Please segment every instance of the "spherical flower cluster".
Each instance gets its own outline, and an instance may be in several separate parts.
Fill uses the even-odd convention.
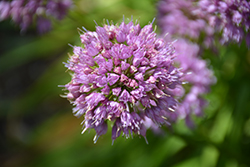
[[[0,21],[3,20],[10,18],[14,21],[14,23],[19,25],[21,29],[21,31],[24,31],[33,23],[34,19],[37,25],[37,29],[39,33],[44,33],[50,30],[51,28],[51,22],[48,17],[53,17],[60,20],[61,19],[66,15],[67,11],[71,6],[72,4],[71,0],[46,0],[48,1],[40,0],[13,0],[11,1],[1,1],[0,4]]]
[[[123,131],[123,135],[127,138],[134,133],[146,137],[145,119],[149,119],[159,126],[170,123],[168,119],[175,110],[178,102],[170,92],[178,85],[183,84],[180,80],[183,74],[180,70],[173,65],[173,60],[175,57],[175,51],[171,43],[166,43],[163,39],[157,38],[151,23],[141,29],[139,24],[135,23],[131,20],[127,25],[124,21],[119,25],[104,25],[104,27],[96,26],[96,32],[87,31],[80,36],[83,46],[73,46],[73,54],[65,65],[72,72],[72,80],[65,86],[68,91],[67,96],[68,100],[74,105],[73,113],[77,116],[84,116],[84,132],[88,129],[95,129],[96,133],[94,143],[102,135],[107,132],[107,121],[112,121],[112,136],[113,142]]]
[[[191,115],[194,114],[198,116],[202,115],[202,111],[206,103],[202,96],[208,92],[211,85],[215,82],[215,78],[212,71],[207,67],[206,61],[202,60],[200,56],[200,46],[196,44],[189,41],[195,41],[197,42],[202,39],[202,36],[205,37],[202,42],[207,47],[211,46],[213,42],[214,28],[209,25],[208,22],[210,15],[205,15],[205,12],[201,11],[199,6],[197,2],[192,0],[182,0],[178,1],[170,0],[160,0],[158,7],[158,20],[159,26],[162,32],[161,36],[168,34],[164,39],[167,41],[169,41],[177,39],[174,45],[177,55],[175,61],[182,69],[185,74],[188,74],[182,77],[182,81],[187,82],[187,86],[183,87],[179,86],[172,90],[173,95],[180,97],[180,104],[176,110],[176,112],[172,114],[172,122],[179,118],[185,119],[188,126],[192,127]]]
[[[158,24],[161,29],[162,33],[166,34],[167,33],[171,35],[171,37],[178,38],[186,38],[191,39],[197,41],[201,38],[201,33],[205,34],[203,41],[206,47],[210,46],[212,44],[213,40],[214,29],[210,26],[209,25],[207,21],[209,17],[201,12],[200,9],[197,4],[192,0],[160,0],[158,4]]]
[[[201,59],[198,55],[199,55],[200,49],[198,45],[183,39],[178,39],[176,43],[174,43],[177,55],[175,62],[179,63],[180,67],[181,67],[183,72],[187,74],[182,77],[183,81],[187,82],[187,85],[191,86],[189,91],[185,91],[184,87],[177,87],[173,92],[175,95],[182,98],[181,102],[177,109],[177,113],[179,118],[185,118],[186,122],[189,127],[193,126],[191,119],[191,114],[196,114],[194,115],[199,116],[203,115],[202,111],[205,106],[207,102],[203,99],[203,95],[209,92],[211,85],[215,82],[215,78],[212,71],[208,69],[206,61]]]
[[[250,47],[250,35],[249,31],[250,23],[250,3],[246,0],[201,0],[197,1],[193,0],[160,0],[158,6],[158,23],[164,33],[169,33],[173,36],[177,37],[186,38],[197,41],[202,40],[203,44],[207,47],[213,46],[215,33],[219,33],[222,32],[221,41],[222,44],[227,43],[232,41],[238,43],[240,43],[244,39],[246,39],[247,46]]]
[[[249,31],[250,25],[250,2],[246,0],[226,0],[228,1],[222,0],[200,0],[199,5],[200,9],[205,15],[209,15],[210,16],[209,21],[210,26],[217,28],[217,30],[222,31],[222,38],[221,42],[224,43],[228,43],[226,42],[233,41],[239,43],[244,39],[246,39],[246,41],[249,48],[250,46],[250,35]]]

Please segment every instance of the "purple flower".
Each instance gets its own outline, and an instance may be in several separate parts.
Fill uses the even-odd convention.
[[[157,38],[152,26],[152,24],[147,25],[141,29],[139,25],[131,20],[127,25],[124,21],[119,25],[104,25],[104,27],[97,26],[95,32],[88,31],[80,36],[82,43],[85,47],[80,47],[74,46],[74,53],[65,64],[67,68],[73,72],[72,79],[65,87],[68,91],[67,96],[68,100],[75,106],[73,110],[76,116],[83,116],[84,133],[88,129],[95,129],[96,133],[94,140],[95,143],[99,136],[105,134],[107,130],[107,122],[111,121],[113,125],[112,130],[112,139],[114,140],[122,134],[127,138],[134,134],[140,135],[146,138],[146,128],[144,124],[146,118],[151,120],[157,126],[169,124],[168,118],[175,110],[177,106],[177,101],[171,91],[177,86],[182,86],[180,78],[184,75],[180,70],[173,65],[173,60],[176,56],[175,51],[171,42],[168,43],[161,39]]]
[[[200,9],[197,3],[193,0],[160,0],[158,4],[158,24],[161,30],[162,30],[162,34],[170,34],[170,37],[179,38],[186,38],[198,41],[200,38],[202,33],[206,34],[205,35],[204,43],[206,46],[210,46],[212,44],[212,40],[214,32],[213,28],[209,26],[208,21],[209,17],[206,15],[200,12]]]
[[[37,25],[37,30],[39,34],[43,34],[49,31],[50,31],[51,27],[51,23],[50,20],[47,19],[42,17],[38,17],[37,19],[37,23],[38,27]]]
[[[50,15],[56,18],[57,19],[61,20],[66,14],[69,8],[72,4],[71,0],[62,0],[58,1],[54,0],[50,0],[47,2],[46,9],[46,14],[49,15]]]
[[[37,29],[40,34],[43,33],[48,32],[51,28],[51,21],[47,18],[52,17],[53,17],[60,20],[61,19],[65,16],[68,10],[72,5],[72,4],[71,0],[59,0],[61,1],[53,0],[49,0],[45,2],[42,0],[14,0],[10,1],[1,1],[0,4],[0,20],[4,20],[10,18],[14,21],[14,23],[20,26],[21,30],[22,31],[26,31],[32,24],[34,20],[37,24]]]
[[[9,17],[10,13],[10,11],[11,7],[9,2],[1,1],[0,4],[0,21],[3,20],[7,19]]]
[[[182,69],[185,74],[181,79],[183,82],[187,83],[189,90],[179,85],[178,85],[173,89],[167,92],[178,97],[180,102],[175,112],[168,115],[170,121],[175,121],[180,118],[185,119],[188,126],[192,128],[193,124],[191,119],[191,115],[201,116],[204,113],[202,112],[207,102],[201,97],[208,92],[211,85],[216,81],[212,71],[208,67],[206,61],[202,60],[200,56],[201,55],[200,46],[189,41],[197,41],[201,40],[201,36],[205,38],[203,44],[207,47],[212,45],[214,41],[214,37],[215,29],[208,23],[212,16],[203,11],[209,10],[211,13],[215,10],[214,6],[205,6],[211,1],[201,0],[202,1],[184,0],[177,1],[171,0],[160,0],[158,7],[159,11],[158,16],[158,21],[162,32],[162,36],[168,33],[168,34],[164,39],[167,41],[177,39],[175,43],[173,44],[176,50],[177,55],[175,61]],[[200,6],[202,2],[205,9],[202,11]],[[239,20],[239,16],[235,17]],[[161,46],[161,42],[157,45]]]
[[[239,43],[244,39],[246,39],[247,34],[249,34],[250,18],[250,2],[246,0],[226,0],[228,1],[220,0],[200,0],[199,5],[200,11],[205,14],[203,15],[207,15],[210,17],[209,22],[210,26],[214,27],[215,28],[220,32],[222,32],[222,37],[221,41],[223,44],[232,41],[238,43]],[[247,46],[250,47],[250,45]]]
[[[246,40],[249,48],[250,46],[247,37],[249,33],[250,19],[250,3],[246,0],[201,0],[197,1],[191,0],[160,0],[158,6],[158,23],[163,32],[163,34],[168,33],[173,37],[184,38],[190,38],[196,41],[201,40],[204,36],[203,43],[207,48],[213,46],[214,42],[214,34],[222,34],[221,39],[221,43],[223,44],[231,42],[241,43],[242,40]]]
[[[178,41],[174,44],[176,51],[178,55],[175,61],[180,64],[184,73],[187,74],[182,77],[182,81],[187,82],[191,87],[189,91],[185,91],[183,87],[176,87],[175,89],[171,90],[173,94],[181,98],[180,103],[177,109],[178,117],[183,118],[187,120],[188,126],[192,127],[191,120],[191,114],[195,114],[196,116],[200,116],[204,113],[202,112],[207,102],[201,97],[205,94],[208,93],[211,85],[215,82],[215,78],[212,71],[207,67],[207,63],[199,57],[199,46],[186,40],[182,39],[178,39]]]

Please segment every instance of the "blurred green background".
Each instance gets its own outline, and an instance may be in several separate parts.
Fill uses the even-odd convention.
[[[120,136],[112,145],[110,128],[107,134],[101,137],[96,144],[93,143],[94,129],[81,135],[81,119],[74,117],[71,111],[72,107],[67,100],[60,97],[63,92],[58,86],[70,82],[70,77],[62,63],[67,61],[68,53],[72,53],[72,48],[67,44],[79,45],[80,41],[77,29],[83,26],[89,30],[95,30],[94,20],[101,26],[104,18],[115,23],[122,21],[122,17],[129,18],[133,15],[134,19],[138,19],[143,27],[157,15],[157,0],[77,0],[73,9],[63,21],[53,21],[53,30],[47,34],[42,36],[37,35],[34,27],[24,34],[20,34],[20,30],[9,20],[0,22],[0,140],[0,166],[7,167],[62,167],[115,166],[124,167],[128,166],[163,167],[169,166],[180,167],[246,167],[250,166],[250,59],[250,51],[245,47],[245,43],[237,45],[220,46],[218,56],[208,50],[204,50],[204,58],[210,63],[209,67],[213,69],[217,78],[217,83],[211,87],[211,92],[205,97],[209,102],[204,118],[196,118],[196,128],[191,130],[186,127],[184,121],[180,121],[170,129],[164,129],[164,133],[158,135],[149,130],[147,134],[148,146],[142,138],[126,139]]]

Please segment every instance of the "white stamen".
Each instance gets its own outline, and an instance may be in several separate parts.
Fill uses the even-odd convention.
[[[97,22],[94,20],[93,20],[96,25],[97,26],[98,26]]]
[[[147,139],[145,135],[144,137],[146,144],[149,144]]]
[[[83,131],[80,133],[82,134],[89,128],[85,127]]]
[[[82,28],[85,32],[89,32],[88,31],[83,25]]]
[[[168,109],[173,112],[175,112],[175,110],[169,107]]]
[[[153,21],[150,23],[153,24],[156,18],[153,18]]]
[[[93,142],[94,140],[94,144],[96,144],[97,141],[99,137],[100,136],[96,134],[94,137]]]
[[[110,26],[110,24],[108,20],[109,19],[106,20],[108,25]]]
[[[68,43],[69,46],[73,48],[74,48],[74,46]]]

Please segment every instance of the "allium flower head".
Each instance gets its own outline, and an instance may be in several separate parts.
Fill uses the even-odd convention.
[[[247,0],[200,0],[199,5],[200,10],[205,14],[203,15],[209,15],[209,22],[210,26],[217,28],[217,30],[222,31],[222,38],[221,42],[226,43],[232,41],[239,43],[244,39],[245,39],[248,46],[249,48],[250,46],[250,35],[249,31],[250,23],[250,2]]]
[[[161,30],[164,34],[167,33],[176,38],[186,38],[191,39],[197,41],[200,39],[202,34],[205,34],[204,44],[207,46],[210,46],[212,42],[211,39],[213,35],[214,31],[214,29],[210,26],[209,25],[207,21],[209,17],[201,12],[196,1],[194,0],[160,0],[158,4],[158,24]]]
[[[73,54],[69,59],[65,66],[72,72],[72,80],[65,86],[68,91],[67,96],[68,100],[75,106],[73,112],[77,117],[84,116],[83,127],[83,133],[88,129],[95,129],[96,133],[94,140],[95,143],[99,137],[107,132],[107,121],[112,121],[112,137],[113,141],[122,133],[127,138],[134,133],[146,137],[146,128],[144,124],[146,117],[152,121],[157,125],[169,124],[169,119],[170,113],[174,112],[177,105],[177,100],[168,91],[181,84],[180,80],[182,73],[179,69],[173,66],[173,60],[175,57],[175,51],[171,42],[167,43],[162,39],[156,37],[156,33],[153,30],[152,23],[141,28],[139,24],[135,23],[135,25],[132,20],[127,24],[123,21],[120,25],[106,24],[102,27],[96,25],[96,32],[87,31],[80,36],[83,46],[73,46]]]
[[[161,35],[168,34],[166,38],[163,38],[167,41],[175,39],[177,41],[173,44],[176,50],[177,57],[174,61],[179,64],[185,74],[181,79],[182,81],[187,82],[186,90],[183,86],[178,86],[171,91],[174,95],[180,98],[180,105],[177,106],[176,112],[171,114],[172,121],[176,121],[179,117],[185,119],[188,126],[190,127],[194,126],[191,120],[191,115],[194,114],[198,116],[202,115],[202,111],[204,107],[207,102],[203,99],[203,95],[209,92],[210,86],[215,82],[215,78],[212,71],[208,67],[206,61],[201,59],[200,45],[190,42],[193,41],[199,42],[204,36],[203,43],[206,47],[212,46],[214,39],[214,35],[215,31],[213,27],[209,25],[208,19],[212,16],[201,10],[199,4],[202,1],[186,0],[160,0],[158,6],[158,20],[159,26],[162,32]],[[203,0],[204,2],[209,0]]]
[[[51,28],[51,22],[48,18],[52,16],[53,17],[60,20],[61,19],[66,15],[67,10],[71,7],[73,1],[69,0],[45,0],[47,1],[41,0],[18,0],[6,1],[4,0],[0,2],[0,21],[3,20],[10,18],[12,19],[14,23],[19,25],[21,29],[21,31],[26,31],[31,24],[35,21],[37,25],[37,29],[39,33],[44,33],[50,30]]]
[[[206,47],[210,47],[213,46],[214,40],[214,35],[222,33],[221,40],[222,44],[226,43],[231,42],[241,43],[242,40],[246,40],[248,47],[250,47],[250,35],[249,31],[250,23],[250,2],[246,0],[177,0],[160,0],[158,4],[158,23],[160,27],[164,33],[170,33],[171,35],[176,37],[187,38],[197,41],[197,39],[202,40]]]
[[[209,92],[211,85],[215,83],[216,80],[212,70],[209,69],[205,60],[203,60],[199,57],[199,53],[200,49],[198,45],[186,40],[182,39],[178,39],[178,41],[174,44],[177,54],[177,58],[174,60],[181,65],[180,66],[185,74],[187,74],[182,77],[182,81],[187,82],[187,84],[190,88],[189,90],[185,90],[183,87],[179,86],[174,89],[173,92],[175,95],[182,98],[176,112],[177,116],[181,118],[185,118],[186,122],[189,127],[193,126],[191,119],[191,115],[194,114],[197,116],[203,115],[203,109],[207,102],[203,99],[203,95]]]

